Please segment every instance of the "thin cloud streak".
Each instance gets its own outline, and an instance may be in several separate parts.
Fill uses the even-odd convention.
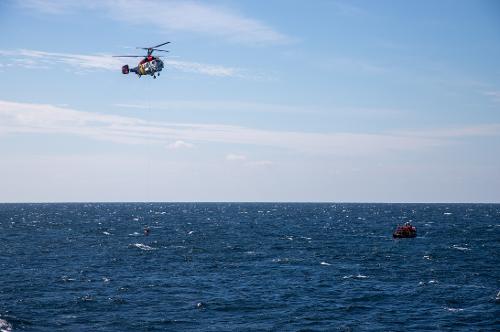
[[[248,18],[236,12],[226,8],[193,1],[163,0],[97,0],[75,1],[33,0],[19,0],[19,6],[29,9],[49,14],[55,14],[59,15],[76,12],[82,10],[92,10],[99,11],[115,20],[137,25],[151,25],[166,31],[184,31],[224,38],[230,41],[248,44],[280,44],[292,42],[291,38],[277,31],[256,19]]]
[[[500,136],[500,124],[486,124],[482,125],[470,125],[466,127],[451,127],[437,128],[415,131],[398,131],[394,133],[403,136],[410,137],[433,138],[440,138],[449,139],[454,138],[477,137],[483,137]]]
[[[0,134],[23,134],[27,133],[75,135],[92,139],[128,144],[164,144],[180,141],[191,144],[208,143],[237,144],[250,145],[282,149],[303,153],[330,155],[364,156],[403,151],[428,149],[450,144],[453,139],[470,136],[500,136],[500,124],[474,126],[445,130],[399,132],[375,134],[337,133],[311,133],[291,131],[274,131],[219,124],[202,124],[155,122],[131,117],[111,115],[82,111],[46,104],[38,104],[20,103],[0,100]]]
[[[219,111],[244,112],[259,112],[282,113],[305,113],[309,114],[319,112],[319,110],[297,106],[284,105],[269,103],[261,103],[249,101],[227,100],[197,100],[193,101],[189,100],[168,100],[170,101],[152,102],[141,101],[137,103],[122,103],[112,104],[116,107],[136,109],[149,109],[168,110],[191,111],[210,111],[215,110]]]
[[[483,92],[483,94],[491,98],[494,102],[499,103],[500,103],[500,90],[498,91],[487,91]]]
[[[255,166],[266,167],[274,165],[274,162],[267,160],[258,160],[260,161],[255,161],[250,163],[250,165]]]
[[[172,67],[180,71],[194,73],[203,74],[211,76],[228,77],[244,77],[244,75],[240,73],[240,69],[215,65],[210,65],[199,63],[165,59],[164,61],[167,66]]]
[[[389,70],[388,68],[378,64],[372,63],[371,61],[357,58],[341,57],[333,57],[328,59],[318,62],[323,69],[334,71],[353,71],[355,72],[359,71],[370,74],[382,74],[388,72]]]
[[[194,148],[194,145],[181,140],[178,140],[168,145],[167,148],[176,150],[179,149],[187,148],[188,149]]]
[[[326,107],[284,104],[256,102],[247,100],[181,100],[153,101],[140,100],[130,103],[116,103],[111,106],[127,109],[148,109],[172,111],[213,112],[213,111],[220,112],[242,113],[246,112],[251,113],[257,113],[300,114],[307,114],[312,116],[316,114],[336,113],[342,116],[362,116],[366,117],[383,116],[389,117],[404,116],[408,111],[404,110],[385,108],[365,108]]]
[[[27,69],[39,68],[47,69],[60,64],[69,66],[77,69],[86,71],[97,70],[106,70],[115,71],[119,70],[124,63],[122,59],[116,58],[106,54],[98,54],[90,55],[66,53],[38,51],[39,50],[20,49],[22,50],[0,50],[0,55],[8,57],[15,56],[16,66],[20,66]],[[222,77],[236,77],[245,78],[243,71],[239,69],[217,65],[206,64],[195,62],[165,59],[164,61],[167,67],[175,69],[182,72],[193,73],[211,76]],[[4,65],[8,67],[8,63]]]
[[[225,159],[228,161],[244,161],[248,158],[244,155],[238,154],[228,154]]]

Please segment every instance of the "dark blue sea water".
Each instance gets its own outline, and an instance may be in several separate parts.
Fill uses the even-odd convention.
[[[500,235],[500,205],[447,204],[335,204],[143,203],[97,204],[0,204],[0,331],[351,331],[498,331],[500,327]],[[418,238],[394,240],[391,235],[396,225],[410,220],[417,228]],[[144,236],[144,226],[150,226],[150,236]]]

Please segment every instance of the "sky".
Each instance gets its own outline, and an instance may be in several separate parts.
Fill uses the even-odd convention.
[[[0,2],[0,202],[245,201],[272,202],[500,202],[500,2],[493,0],[388,1],[280,0],[259,1],[61,0],[5,0]],[[148,47],[168,41],[165,68],[157,79],[121,74],[121,65],[136,66],[135,58],[116,58],[111,55],[143,54],[137,47]]]

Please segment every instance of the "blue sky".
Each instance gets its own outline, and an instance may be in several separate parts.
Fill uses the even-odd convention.
[[[500,202],[500,4],[496,1],[221,1],[91,0],[87,1],[9,0],[0,3],[0,164],[0,201],[339,201],[372,202]],[[158,79],[121,74],[121,66],[136,59],[112,58],[112,54],[141,54],[135,47],[155,45],[169,40],[166,68]]]

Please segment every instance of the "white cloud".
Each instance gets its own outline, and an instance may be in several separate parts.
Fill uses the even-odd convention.
[[[367,11],[350,3],[346,2],[334,2],[333,5],[336,9],[338,13],[344,16],[361,18],[365,17],[369,15]]]
[[[18,0],[20,6],[33,10],[51,14],[60,14],[82,10],[96,10],[116,20],[138,25],[149,25],[169,32],[174,31],[184,31],[224,38],[231,41],[253,44],[272,43],[288,43],[292,39],[257,20],[246,17],[230,9],[205,3],[194,1],[166,0],[92,0],[80,1],[48,0]]]
[[[252,165],[259,166],[269,166],[274,165],[274,162],[267,160],[258,160],[260,161],[255,161],[251,163]]]
[[[495,102],[500,103],[500,91],[486,91],[482,93],[490,98]]]
[[[500,136],[500,124],[487,124],[485,125],[470,125],[466,127],[444,127],[440,128],[406,131],[400,131],[394,132],[398,135],[410,137],[432,138],[439,139],[437,138],[447,139],[456,138],[475,137],[496,136]]]
[[[36,68],[50,68],[56,65],[63,64],[81,70],[104,70],[119,71],[125,63],[123,59],[112,57],[112,55],[102,54],[87,55],[81,54],[50,52],[35,50],[21,49],[23,50],[0,50],[0,55],[8,57],[15,56],[15,66],[29,69]],[[245,77],[241,69],[216,65],[185,61],[165,59],[164,61],[167,68],[172,68],[179,71],[219,77]]]
[[[50,14],[62,14],[68,11],[69,8],[74,6],[77,3],[66,0],[29,0],[25,1],[17,1],[21,6],[26,8],[31,9]]]
[[[235,68],[227,67],[216,65],[210,65],[199,63],[174,60],[167,59],[164,61],[167,66],[172,67],[180,71],[186,72],[190,72],[212,76],[227,77],[233,77],[237,76],[242,77],[241,71]]]
[[[336,71],[345,71],[347,70],[357,72],[361,71],[370,74],[380,74],[384,73],[388,71],[388,69],[382,65],[376,64],[368,60],[360,59],[345,57],[333,57],[328,59],[318,62],[322,68],[329,70]]]
[[[197,143],[216,143],[249,145],[273,148],[311,154],[353,156],[380,156],[385,153],[391,154],[397,151],[407,151],[433,148],[449,144],[455,139],[472,136],[500,136],[500,124],[479,125],[466,127],[417,131],[404,131],[374,134],[342,133],[318,133],[287,131],[275,131],[220,124],[202,124],[149,121],[131,117],[111,115],[76,110],[69,108],[45,104],[18,103],[0,100],[0,134],[18,134],[31,133],[76,135],[91,139],[130,144],[163,144],[179,141]],[[243,160],[242,154],[227,155],[227,160]]]
[[[152,109],[171,110],[194,111],[211,111],[215,110],[219,111],[242,112],[253,112],[290,113],[304,113],[311,114],[321,111],[310,107],[293,106],[268,103],[261,103],[249,101],[225,100],[169,100],[167,101],[162,101],[152,102],[140,101],[136,103],[119,103],[112,105],[118,107],[138,109]],[[378,109],[376,110],[362,110],[363,113],[370,112],[379,114],[383,112],[386,114],[390,111]],[[349,109],[348,112],[352,113],[354,111]]]
[[[248,158],[244,155],[240,154],[228,154],[225,159],[228,161],[243,161],[247,159]]]
[[[150,109],[151,107],[150,105],[142,104],[137,104],[119,103],[115,103],[117,104],[113,104],[113,106],[124,108],[141,109]]]
[[[189,148],[193,148],[194,146],[193,144],[189,143],[186,142],[181,140],[178,140],[172,143],[167,146],[170,149],[176,149]]]

